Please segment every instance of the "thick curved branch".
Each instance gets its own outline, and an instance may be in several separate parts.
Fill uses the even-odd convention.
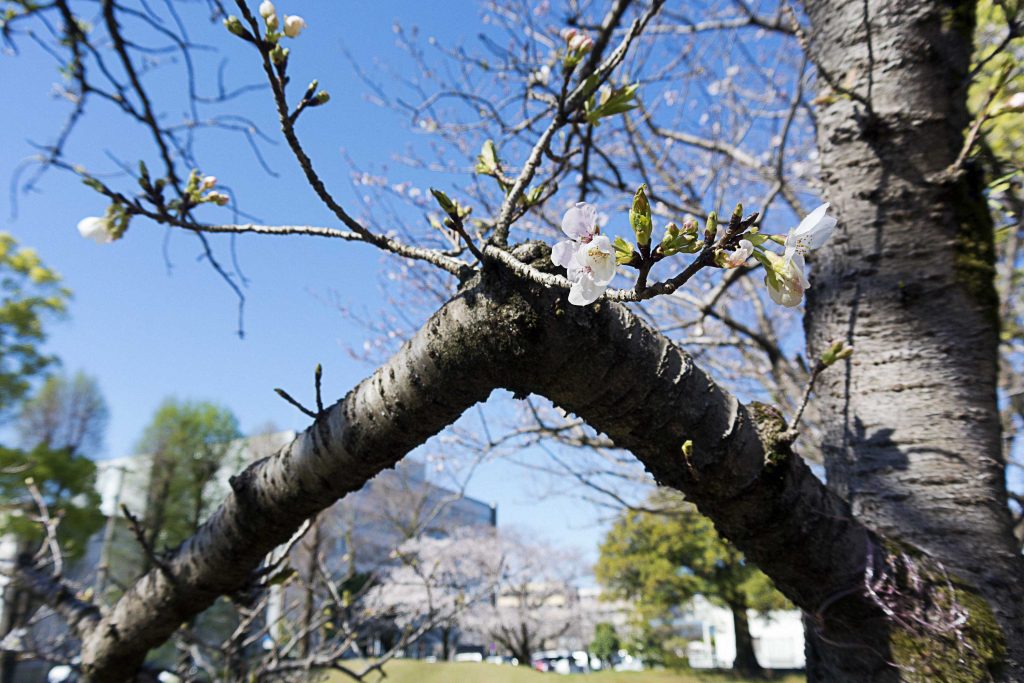
[[[139,580],[102,619],[83,631],[82,668],[92,681],[122,681],[132,676],[148,652],[218,597],[245,588],[269,551],[288,540],[303,521],[359,487],[499,388],[544,395],[633,452],[661,484],[680,489],[716,522],[719,529],[762,567],[794,602],[811,611],[859,586],[869,548],[877,547],[869,531],[852,519],[840,499],[825,489],[799,458],[790,456],[784,447],[770,459],[748,410],[695,366],[689,356],[622,306],[606,303],[581,308],[568,305],[562,292],[527,285],[491,267],[450,301],[386,364],[318,418],[313,425],[282,451],[253,465],[232,480],[232,492],[207,523],[168,558],[166,571],[152,571]],[[685,458],[680,447],[688,440],[693,444],[692,457]]]

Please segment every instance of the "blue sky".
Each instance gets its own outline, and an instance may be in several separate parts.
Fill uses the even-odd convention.
[[[58,270],[74,293],[69,318],[52,326],[48,347],[70,371],[82,370],[97,377],[112,412],[103,457],[128,455],[158,404],[167,396],[217,401],[233,409],[246,432],[270,422],[282,428],[303,428],[308,421],[275,395],[273,387],[281,387],[310,402],[313,367],[323,363],[325,397],[339,398],[373,369],[347,352],[361,346],[370,333],[339,314],[337,302],[371,318],[384,307],[383,274],[395,263],[369,247],[307,238],[238,238],[236,258],[248,279],[244,341],[236,336],[236,299],[231,291],[199,257],[196,240],[141,222],[134,223],[123,241],[102,246],[81,239],[74,226],[85,215],[103,215],[104,200],[63,171],[51,171],[42,179],[37,192],[18,196],[16,219],[6,193],[0,194],[0,227],[39,251],[46,263]],[[366,101],[364,87],[343,55],[343,49],[386,62],[401,60],[391,25],[397,19],[449,44],[474,41],[479,26],[475,2],[314,3],[297,1],[277,3],[282,13],[303,13],[311,27],[292,47],[291,72],[299,86],[314,76],[334,95],[329,106],[308,112],[299,128],[325,179],[344,203],[353,201],[345,154],[361,165],[389,162],[392,153],[413,140],[398,117]],[[262,149],[280,179],[263,172],[241,137],[200,133],[205,168],[238,192],[243,209],[267,221],[333,225],[281,145]],[[7,102],[0,112],[0,179],[11,180],[23,159],[36,152],[29,142],[51,142],[70,107],[52,94],[60,78],[52,59],[25,39],[19,55],[0,57],[0,76]],[[523,527],[563,544],[577,545],[591,552],[600,534],[597,512],[567,495],[535,499],[545,486],[523,468],[498,462],[480,468],[468,493],[499,506],[499,523]],[[67,158],[98,171],[116,171],[111,155],[134,165],[141,155],[154,169],[156,161],[144,132],[98,101],[68,147]],[[229,59],[226,73],[230,83],[257,82],[260,77],[253,53],[216,26],[200,25],[193,38],[218,45]],[[162,107],[172,119],[182,113],[178,69],[167,68],[146,76],[153,91],[173,94]],[[270,96],[265,91],[241,98],[237,107],[274,133]],[[198,52],[197,68],[208,81],[222,57]],[[226,240],[216,240],[219,256],[227,260]]]

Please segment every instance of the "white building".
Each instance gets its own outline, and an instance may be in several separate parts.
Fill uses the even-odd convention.
[[[702,596],[697,596],[686,606],[680,629],[692,638],[686,647],[690,667],[699,669],[718,668],[731,668],[736,656],[736,644],[732,613],[729,609],[715,605]],[[762,667],[774,669],[801,669],[805,667],[804,634],[801,612],[797,610],[773,610],[766,613],[748,610],[749,625],[756,657]]]

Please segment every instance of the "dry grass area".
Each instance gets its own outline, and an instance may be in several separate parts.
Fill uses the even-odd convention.
[[[481,663],[426,663],[414,660],[394,660],[384,667],[387,676],[383,679],[375,674],[370,676],[371,681],[383,680],[389,683],[545,683],[557,683],[562,680],[571,679],[589,683],[747,683],[751,680],[720,672],[684,672],[662,671],[630,672],[601,672],[564,676],[537,672],[527,668]],[[802,675],[790,674],[770,679],[779,683],[802,683],[805,679]],[[335,671],[323,679],[325,683],[342,683],[351,679]]]

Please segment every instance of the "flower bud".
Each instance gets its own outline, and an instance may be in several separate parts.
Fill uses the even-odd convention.
[[[446,214],[451,215],[456,213],[457,209],[456,203],[447,196],[447,194],[440,190],[434,188],[430,188],[430,192],[434,197],[440,207]]]
[[[641,185],[635,194],[632,206],[629,214],[630,222],[636,236],[638,244],[642,246],[649,244],[653,227],[652,223],[650,206],[645,191],[645,185]]]
[[[210,175],[203,177],[200,184],[200,188],[203,190],[209,190],[216,186],[217,182],[217,177]]]
[[[270,52],[271,61],[275,66],[280,67],[286,65],[288,58],[290,52],[288,48],[284,48],[278,43]]]
[[[847,345],[844,341],[840,340],[831,344],[829,348],[823,353],[820,359],[823,365],[827,367],[832,365],[839,361],[849,358],[853,355],[854,351],[853,347]]]
[[[294,15],[290,16],[286,15],[284,21],[284,34],[290,38],[296,38],[303,30],[307,28],[307,24],[301,16]]]
[[[325,104],[330,101],[330,96],[328,92],[324,90],[320,90],[314,97],[312,101],[317,106]]]
[[[265,20],[272,16],[276,15],[276,8],[270,0],[264,0],[259,7],[259,13]]]
[[[632,261],[634,252],[633,245],[625,240],[621,237],[616,237],[613,244],[617,264],[621,265],[628,264]]]
[[[704,238],[705,242],[710,243],[716,238],[718,226],[717,212],[712,211],[708,215],[704,233]]]
[[[593,41],[588,35],[580,33],[575,35],[568,41],[568,49],[574,52],[581,56],[589,52],[593,46]]]
[[[496,176],[500,170],[497,151],[493,141],[489,139],[485,141],[477,158],[477,163],[475,167],[476,172],[483,175]]]
[[[233,34],[239,36],[245,36],[246,32],[244,27],[238,17],[230,16],[223,21],[223,24],[228,31]]]
[[[222,193],[218,192],[211,192],[206,195],[205,199],[219,206],[224,206],[228,204],[230,200],[228,196]]]

